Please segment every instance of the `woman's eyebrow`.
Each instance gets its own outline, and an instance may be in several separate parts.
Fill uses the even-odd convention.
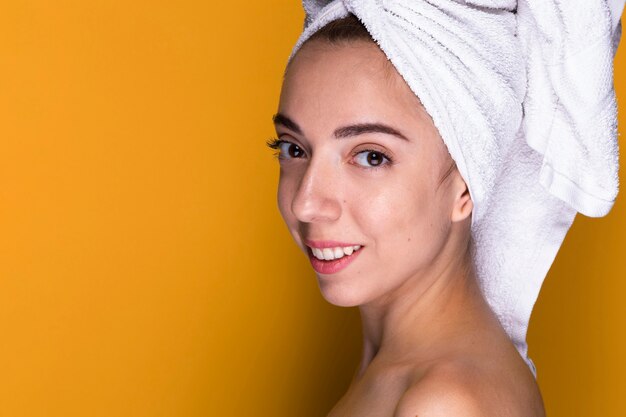
[[[282,125],[300,135],[302,135],[302,131],[298,125],[292,120],[286,116],[280,113],[276,113],[272,118],[275,125]]]
[[[369,133],[381,133],[391,135],[409,142],[409,139],[393,127],[380,123],[360,123],[339,128],[334,131],[334,136],[339,139]],[[302,131],[298,125],[290,118],[280,113],[278,113],[273,116],[274,125],[281,125],[293,131],[298,134],[302,135]]]
[[[339,128],[333,133],[336,138],[342,138],[360,135],[360,134],[373,133],[382,133],[392,135],[406,141],[410,140],[393,127],[380,123],[362,123]]]

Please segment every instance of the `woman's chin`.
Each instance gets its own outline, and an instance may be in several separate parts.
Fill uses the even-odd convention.
[[[364,303],[364,296],[354,289],[339,284],[335,282],[327,282],[325,277],[321,279],[318,275],[318,282],[321,294],[327,302],[336,306],[343,307],[352,307],[360,305]]]

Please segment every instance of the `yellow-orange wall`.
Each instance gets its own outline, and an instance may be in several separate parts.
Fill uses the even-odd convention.
[[[0,15],[0,417],[283,416],[322,416],[343,392],[359,357],[360,345],[357,311],[330,306],[322,298],[307,260],[295,247],[276,209],[277,164],[264,142],[274,134],[270,118],[276,108],[283,66],[303,23],[299,0],[206,2],[194,0],[164,1],[29,1],[4,2]],[[621,194],[610,216],[600,219],[578,217],[545,283],[531,322],[529,340],[549,416],[624,416],[625,371],[626,208]],[[617,94],[626,100],[626,49],[617,58]]]

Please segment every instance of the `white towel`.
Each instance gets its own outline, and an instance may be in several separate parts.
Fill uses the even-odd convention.
[[[472,224],[478,280],[487,300],[515,345],[535,376],[537,371],[527,353],[526,335],[531,312],[543,281],[577,212],[593,217],[606,216],[614,203],[618,190],[617,108],[613,83],[613,59],[621,33],[620,16],[626,0],[324,0],[303,0],[306,13],[305,27],[292,52],[290,60],[306,39],[327,23],[351,13],[357,16],[424,106],[432,118],[468,186],[474,205]]]

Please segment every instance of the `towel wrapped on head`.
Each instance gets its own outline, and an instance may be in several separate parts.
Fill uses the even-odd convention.
[[[625,0],[304,0],[305,27],[292,52],[290,60],[308,38],[328,23],[351,14],[356,15],[429,113],[468,187],[474,204],[472,219],[473,253],[478,280],[485,297],[518,350],[536,376],[536,369],[527,354],[526,335],[531,312],[543,281],[577,212],[594,217],[604,216],[610,211],[618,192],[617,106],[613,84],[613,60],[621,34],[620,18]]]

